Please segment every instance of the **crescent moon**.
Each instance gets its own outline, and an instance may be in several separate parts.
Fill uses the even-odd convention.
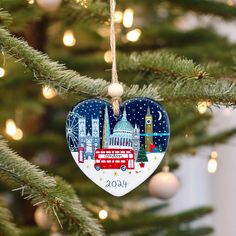
[[[158,120],[159,122],[162,118],[162,114],[159,110],[158,112],[159,116]]]

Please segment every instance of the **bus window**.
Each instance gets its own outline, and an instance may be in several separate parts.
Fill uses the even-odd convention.
[[[116,160],[115,163],[120,163],[120,160]]]
[[[111,163],[111,160],[107,160],[107,163]]]
[[[101,163],[106,163],[106,161],[104,160],[102,160]]]
[[[126,161],[125,160],[121,160],[121,163],[125,163]]]

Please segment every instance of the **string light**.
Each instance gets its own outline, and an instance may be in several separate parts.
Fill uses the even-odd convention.
[[[208,163],[208,172],[211,173],[215,173],[217,169],[217,161],[218,153],[215,151],[211,152],[211,153]]]
[[[13,139],[17,141],[22,139],[23,137],[23,131],[19,128],[17,128],[15,133],[12,137]]]
[[[50,99],[54,98],[57,94],[57,92],[53,89],[48,86],[44,86],[42,89],[42,93],[43,95],[46,99]]]
[[[28,0],[29,5],[30,4],[34,4],[36,2],[33,0]]]
[[[104,55],[104,59],[106,63],[111,63],[112,62],[112,58],[111,51],[109,50],[105,52]]]
[[[120,11],[116,11],[115,14],[115,22],[117,23],[121,23],[123,19],[123,13]]]
[[[10,136],[14,136],[16,133],[17,128],[15,123],[12,119],[8,119],[6,122],[6,133]]]
[[[82,7],[87,8],[88,8],[88,0],[76,0],[76,3],[80,4]]]
[[[73,31],[69,30],[67,30],[64,32],[63,39],[63,44],[68,47],[71,47],[75,45],[76,43],[76,41]]]
[[[125,10],[123,16],[123,23],[124,27],[129,28],[131,28],[133,24],[134,13],[133,9],[128,8],[128,9]]]
[[[3,77],[5,74],[5,72],[4,68],[0,67],[0,77]]]
[[[108,212],[104,209],[103,209],[99,211],[99,218],[102,220],[106,219],[108,216]]]
[[[139,37],[140,39],[141,34],[141,30],[139,29],[135,29],[131,31],[129,31],[126,35],[126,37],[128,41],[134,42],[138,41]]]
[[[234,1],[232,0],[227,0],[227,5],[229,6],[233,6],[234,5]]]
[[[210,107],[211,106],[211,102],[207,101],[201,101],[203,102],[199,102],[197,106],[197,108],[200,114],[202,114],[206,112],[209,106]]]

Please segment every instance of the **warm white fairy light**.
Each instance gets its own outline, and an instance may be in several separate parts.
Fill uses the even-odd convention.
[[[133,42],[139,41],[137,40],[140,38],[141,34],[142,33],[140,29],[136,29],[129,31],[126,35],[127,40]]]
[[[12,137],[13,139],[17,141],[22,139],[23,137],[23,132],[19,127],[18,129],[17,127],[16,132]]]
[[[210,158],[208,162],[208,172],[211,173],[215,173],[217,169],[217,161],[218,153],[216,151],[212,151],[214,152],[211,152]]]
[[[0,77],[3,77],[5,74],[5,72],[4,68],[0,67]]]
[[[104,53],[104,59],[106,63],[111,63],[112,61],[112,57],[111,52],[112,51],[108,50]]]
[[[71,47],[75,45],[76,44],[76,40],[74,34],[72,30],[67,30],[64,32],[63,39],[63,44],[68,47]]]
[[[34,4],[36,2],[33,0],[28,0],[29,5],[30,4]]]
[[[107,218],[108,216],[108,212],[104,209],[103,209],[99,211],[99,215],[98,213],[100,219],[103,220]]]
[[[14,120],[10,119],[9,118],[6,122],[6,133],[10,136],[14,136],[16,134],[17,128],[15,123]]]
[[[85,8],[88,8],[88,0],[76,0],[76,4],[77,3],[81,6]]]
[[[133,9],[129,8],[125,10],[123,16],[123,23],[124,27],[129,28],[131,28],[133,24],[134,13]]]
[[[57,94],[57,92],[53,89],[48,86],[44,86],[42,89],[42,93],[43,95],[46,99],[50,99],[54,98]]]
[[[234,1],[232,0],[227,0],[227,5],[229,6],[233,6],[234,5]]]
[[[203,102],[199,102],[197,106],[197,108],[200,114],[202,114],[206,112],[209,106],[210,107],[211,106],[211,102],[207,101],[201,101]]]
[[[120,11],[116,11],[115,14],[115,22],[117,23],[121,23],[123,19],[123,13]]]

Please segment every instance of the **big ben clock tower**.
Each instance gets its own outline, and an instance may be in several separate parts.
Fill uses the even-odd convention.
[[[151,114],[150,107],[148,107],[146,116],[145,117],[145,135],[146,133],[145,140],[145,149],[148,153],[149,151],[150,144],[153,144],[153,135],[152,137],[153,131],[153,118]]]

